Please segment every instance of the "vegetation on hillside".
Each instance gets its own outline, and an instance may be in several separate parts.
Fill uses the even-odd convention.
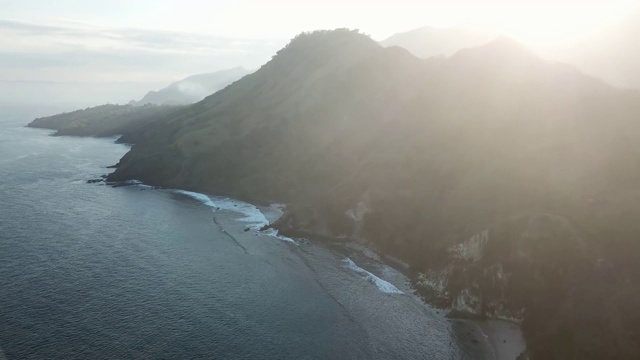
[[[139,107],[128,105],[108,104],[36,119],[27,125],[32,127],[56,130],[55,135],[107,137],[128,133],[138,128],[146,128],[159,119],[172,116],[179,107],[166,105],[160,106],[151,104]]]

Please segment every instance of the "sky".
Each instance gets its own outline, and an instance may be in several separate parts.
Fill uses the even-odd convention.
[[[245,0],[13,0],[0,0],[0,83],[0,97],[9,93],[12,86],[19,83],[22,88],[29,89],[30,83],[50,83],[121,84],[126,90],[118,101],[143,93],[146,88],[155,88],[190,75],[241,66],[251,69],[258,68],[291,38],[302,31],[343,27],[356,28],[380,41],[392,34],[424,26],[440,28],[463,26],[507,34],[533,47],[557,46],[577,39],[598,28],[617,21],[640,7],[640,0],[473,1],[463,0],[436,1],[384,0],[277,0],[273,1]]]

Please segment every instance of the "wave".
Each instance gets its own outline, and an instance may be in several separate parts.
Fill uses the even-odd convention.
[[[223,210],[235,212],[245,216],[235,220],[248,223],[248,228],[255,231],[257,235],[269,236],[284,241],[296,244],[298,243],[291,238],[279,235],[278,230],[270,228],[263,231],[258,231],[270,223],[263,213],[254,205],[241,201],[224,197],[210,197],[204,194],[180,189],[172,189],[168,191],[186,196],[201,202],[204,205],[209,207],[214,211]],[[273,204],[269,207],[281,216],[285,207],[283,204]],[[143,187],[149,187],[138,180],[126,180],[120,184],[135,185]]]
[[[269,224],[269,222],[261,211],[254,205],[237,200],[228,198],[213,198],[217,208],[216,210],[224,210],[236,212],[244,215],[245,216],[236,220],[248,223],[250,228],[257,230]]]
[[[254,205],[233,199],[220,197],[212,197],[199,193],[182,190],[172,190],[176,193],[185,195],[202,202],[205,205],[211,207],[214,211],[221,210],[233,211],[244,215],[245,216],[236,220],[249,223],[249,228],[256,231],[269,224],[264,214]],[[270,228],[259,232],[259,234],[276,238],[280,240],[296,244],[296,241],[291,238],[280,235],[276,229]],[[284,207],[282,204],[274,204],[270,207],[277,211],[282,215]]]
[[[269,229],[262,231],[261,234],[268,236],[274,237],[281,240],[292,243],[297,244],[297,242],[291,238],[280,235],[279,234],[277,229],[269,228]]]
[[[257,230],[269,223],[265,216],[256,206],[241,201],[228,198],[218,197],[209,198],[209,196],[199,193],[182,190],[172,190],[176,193],[179,193],[185,195],[202,202],[205,205],[211,207],[214,211],[219,210],[224,210],[236,212],[245,216],[236,220],[249,223],[249,228]]]
[[[128,180],[124,182],[124,183],[128,185],[133,185],[143,189],[154,189],[154,187],[143,183],[142,181],[138,180]]]
[[[351,259],[347,257],[344,260],[347,264],[349,268],[358,273],[362,275],[369,281],[378,287],[379,290],[385,293],[396,294],[405,294],[392,284],[357,266]]]
[[[216,197],[210,198],[209,196],[191,191],[181,190],[172,190],[176,193],[188,196],[201,202],[205,205],[211,207],[214,211],[219,210],[226,210],[236,212],[245,216],[236,220],[252,224],[250,227],[258,229],[266,225],[269,225],[269,222],[262,212],[255,206],[242,201],[220,197]]]
[[[211,207],[215,210],[216,206],[211,200],[209,197],[203,194],[184,190],[173,190],[174,193],[178,193],[192,198],[196,200],[200,201],[205,205]]]

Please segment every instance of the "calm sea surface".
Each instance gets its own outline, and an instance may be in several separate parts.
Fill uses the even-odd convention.
[[[213,197],[210,201],[168,190],[152,190],[140,185],[115,188],[85,181],[99,177],[129,149],[112,139],[50,137],[50,131],[24,128],[30,118],[0,114],[0,359],[404,359],[469,359],[456,339],[449,321],[412,296],[403,275],[370,257],[304,241],[292,242],[244,228],[255,227],[263,213],[271,221],[279,211]],[[215,212],[211,204],[222,209]]]

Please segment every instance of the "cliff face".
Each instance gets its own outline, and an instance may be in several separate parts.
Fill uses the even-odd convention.
[[[416,284],[434,302],[450,306],[457,315],[476,315],[522,322],[526,314],[533,317],[537,302],[551,302],[559,305],[568,300],[568,292],[581,281],[583,275],[593,270],[596,263],[587,255],[587,247],[576,228],[566,218],[545,214],[531,214],[505,219],[465,241],[448,247],[446,261],[420,274]]]
[[[621,264],[615,264],[598,249],[590,239],[584,238],[585,230],[577,227],[575,222],[563,217],[547,214],[531,214],[500,220],[488,229],[459,244],[450,247],[445,263],[420,275],[417,285],[435,301],[450,306],[457,315],[472,315],[487,316],[520,322],[533,358],[582,359],[612,358],[633,359],[640,354],[634,339],[638,334],[638,312],[630,309],[631,304],[639,305],[637,278],[632,273],[636,271]],[[622,307],[612,312],[612,307]]]
[[[534,359],[566,359],[633,358],[640,350],[633,340],[638,333],[639,274],[640,202],[639,139],[640,94],[614,89],[567,66],[545,61],[505,38],[488,45],[459,52],[449,58],[421,60],[398,48],[383,48],[365,36],[349,30],[301,34],[258,71],[203,100],[145,128],[138,128],[124,135],[136,144],[118,165],[110,180],[138,179],[151,184],[289,203],[287,212],[277,225],[283,231],[367,239],[385,252],[408,262],[421,276],[420,287],[438,303],[464,312],[520,320]],[[619,311],[628,311],[632,316],[620,317]]]

